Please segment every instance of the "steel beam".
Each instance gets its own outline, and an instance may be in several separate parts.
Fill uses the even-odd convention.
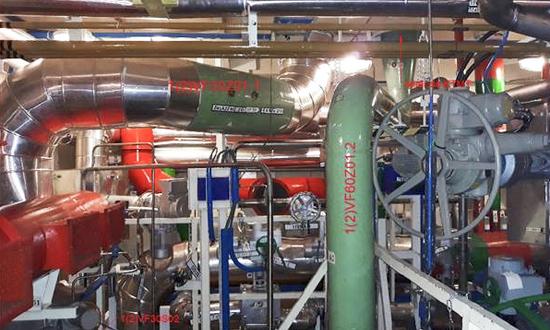
[[[424,290],[429,295],[449,307],[463,318],[463,323],[470,329],[512,330],[516,328],[494,314],[473,302],[466,297],[459,294],[440,282],[426,274],[420,272],[409,264],[397,258],[390,252],[383,248],[376,246],[375,251],[376,256],[390,267]]]
[[[279,330],[286,330],[290,329],[296,318],[301,311],[305,305],[307,301],[315,291],[316,288],[321,281],[324,277],[327,271],[327,261],[325,260],[319,267],[317,271],[311,279],[304,290],[303,293],[293,306],[292,308],[279,328]]]

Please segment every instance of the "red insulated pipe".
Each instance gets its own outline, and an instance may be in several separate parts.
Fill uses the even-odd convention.
[[[550,63],[545,63],[543,67],[542,74],[542,79],[549,80],[550,80]]]
[[[124,145],[122,148],[122,161],[123,165],[143,165],[154,164],[153,149],[154,137],[152,128],[126,128],[120,130],[121,143],[136,144],[134,145]],[[139,194],[152,190],[152,169],[131,169],[129,172],[129,178],[131,182],[135,187]],[[160,169],[155,169],[155,192],[161,192],[160,180],[172,178]]]
[[[124,205],[120,203],[110,205],[101,194],[84,191],[79,193],[40,198],[8,206],[0,210],[0,278],[0,328],[16,316],[32,306],[32,279],[52,269],[60,269],[69,274],[73,274],[99,260],[101,250],[109,250],[112,245],[121,241],[124,231]]]
[[[311,192],[319,198],[324,199],[326,196],[326,184],[324,178],[308,177],[287,177],[285,178],[274,178],[273,181],[274,198],[287,198],[292,197],[298,193],[303,192]],[[259,199],[263,198],[265,182],[265,178],[259,178],[257,179],[241,179],[239,182],[239,193],[240,199]],[[284,214],[288,214],[288,207],[281,207],[276,205],[274,208],[274,213],[278,215]],[[264,205],[260,205],[254,208],[255,212],[260,215],[264,215],[266,211]]]

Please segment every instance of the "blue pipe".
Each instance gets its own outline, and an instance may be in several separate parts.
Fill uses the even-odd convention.
[[[220,239],[220,255],[221,285],[220,289],[221,301],[221,310],[222,330],[229,330],[230,312],[230,299],[229,276],[229,262],[230,252],[233,248],[233,233],[232,229],[222,229]]]
[[[489,78],[489,74],[496,60],[502,53],[504,49],[504,46],[507,44],[509,36],[510,31],[506,31],[499,45],[499,47],[495,53],[494,53],[486,67],[483,73],[483,84],[485,89],[489,94],[490,92],[494,93],[489,83],[490,79]]]
[[[428,118],[428,133],[427,160],[427,177],[425,183],[425,217],[423,217],[424,223],[424,240],[422,246],[422,269],[426,274],[431,274],[433,270],[435,249],[435,230],[434,215],[435,211],[434,180],[434,154],[433,150],[434,142],[434,98],[433,91],[430,91],[429,109]],[[421,328],[426,329],[430,327],[428,323],[430,319],[430,301],[423,295],[420,300],[419,313],[419,317],[421,321]]]
[[[93,295],[109,278],[109,276],[103,275],[95,280],[86,290],[81,296],[79,300],[84,301],[90,299]],[[116,259],[117,259],[119,255],[120,249],[118,245],[114,245],[111,250],[111,263]]]
[[[238,268],[248,273],[259,272],[263,271],[263,267],[249,267],[240,263],[235,253],[233,246],[233,239],[234,235],[233,228],[226,228],[221,230],[220,241],[220,247],[221,285],[220,289],[221,299],[221,306],[222,328],[224,330],[229,330],[230,312],[230,298],[229,275],[229,257]]]
[[[208,228],[209,238],[211,242],[215,241],[214,219],[213,212],[213,199],[212,176],[212,168],[208,167],[206,170],[206,188],[207,210],[207,216]]]
[[[435,208],[434,183],[434,154],[433,150],[434,138],[434,115],[433,94],[431,91],[430,96],[428,123],[429,128],[428,133],[427,172],[427,176],[425,184],[426,197],[425,206],[426,204],[425,230],[423,258],[424,263],[423,265],[423,269],[427,274],[431,274],[433,267],[433,259],[435,246],[434,217]]]
[[[237,167],[232,167],[230,170],[230,194],[231,204],[235,204],[239,202],[239,172]]]
[[[245,36],[245,34],[237,33],[175,33],[165,32],[161,33],[149,32],[126,32],[122,33],[114,32],[93,32],[92,35],[98,39],[109,38],[121,38],[144,37],[157,37],[180,38],[212,39],[231,40],[242,40]],[[53,38],[53,31],[32,30],[28,32],[37,39],[52,40]],[[271,34],[258,34],[258,40],[265,41],[271,40]]]
[[[226,234],[225,239],[229,240],[225,243],[231,248],[228,248],[229,252],[229,255],[234,264],[240,269],[248,273],[252,273],[265,271],[264,270],[264,268],[259,266],[251,267],[245,265],[241,263],[236,255],[234,250],[233,247],[233,228],[228,228],[221,231]]]

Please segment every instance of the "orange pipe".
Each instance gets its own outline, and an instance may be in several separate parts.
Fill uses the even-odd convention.
[[[134,143],[137,145],[126,145],[122,147],[122,161],[123,165],[143,165],[154,164],[153,149],[154,136],[152,128],[126,128],[120,130],[121,143]],[[130,182],[134,185],[139,194],[152,190],[152,169],[131,169],[128,173]],[[160,180],[172,178],[160,169],[155,169],[155,192],[161,192]]]

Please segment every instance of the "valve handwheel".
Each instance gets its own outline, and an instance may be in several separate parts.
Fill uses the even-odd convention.
[[[441,104],[434,129],[434,136],[433,153],[436,170],[434,174],[436,199],[439,205],[439,211],[444,234],[435,238],[439,240],[447,240],[462,236],[477,226],[489,211],[498,192],[501,173],[501,156],[500,151],[493,128],[489,122],[472,102],[463,96],[455,93],[443,90],[433,90],[434,96],[439,94],[439,103]],[[392,108],[380,125],[373,144],[373,165],[374,177],[377,178],[377,152],[381,138],[384,133],[391,137],[411,153],[420,159],[422,164],[421,170],[412,176],[400,186],[389,194],[383,192],[377,179],[373,181],[377,195],[389,216],[397,225],[415,236],[424,237],[423,233],[416,230],[407,225],[393,213],[390,204],[416,186],[424,182],[428,178],[425,171],[428,155],[427,148],[418,144],[401,134],[390,126],[390,119],[403,107],[418,98],[429,95],[429,89],[409,96]],[[492,172],[489,196],[485,206],[477,217],[465,227],[453,233],[449,208],[449,189],[448,180],[455,171],[473,171]],[[453,159],[452,154],[446,150],[450,133],[448,128],[451,99],[464,105],[464,109],[473,113],[480,121],[484,131],[488,136],[491,146],[493,156],[490,161],[462,160]]]
[[[306,223],[316,221],[320,217],[321,213],[321,205],[319,200],[313,193],[309,192],[300,192],[292,197],[290,204],[290,213],[293,219],[298,222],[302,223]]]

